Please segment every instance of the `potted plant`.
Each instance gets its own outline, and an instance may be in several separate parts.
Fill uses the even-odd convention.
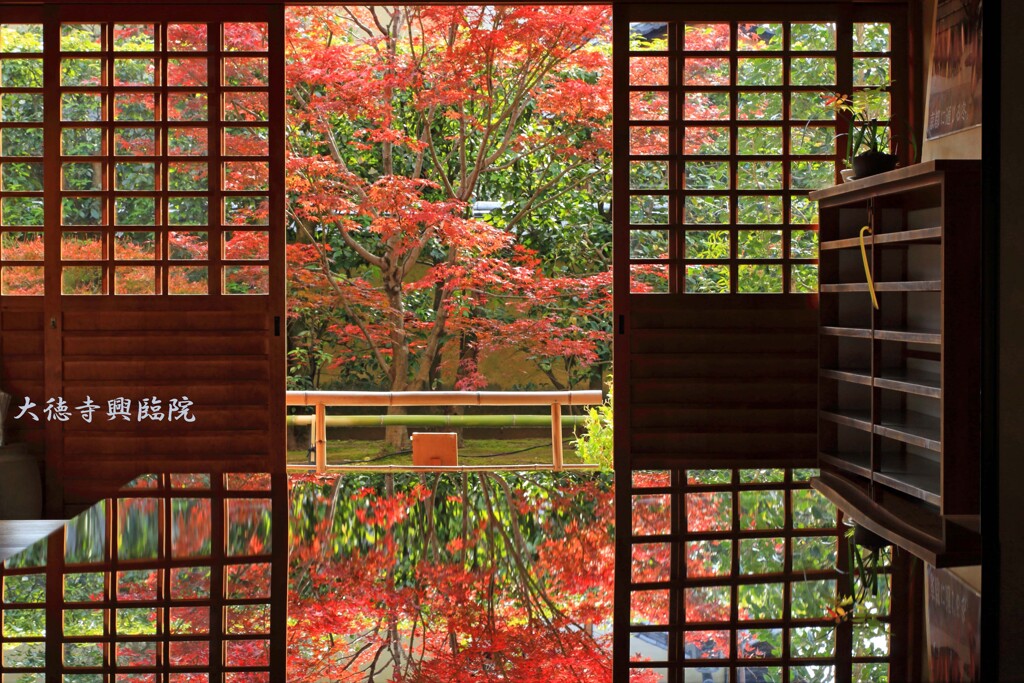
[[[846,533],[848,547],[846,567],[837,570],[846,578],[848,593],[838,595],[834,608],[825,608],[837,626],[843,622],[865,623],[874,618],[869,603],[875,602],[879,596],[879,580],[886,577],[882,570],[885,566],[884,553],[889,544],[885,539],[850,519],[844,518],[843,523],[849,527]]]
[[[888,152],[892,138],[890,126],[878,122],[878,118],[870,117],[866,107],[854,103],[847,95],[836,93],[826,101],[826,105],[832,108],[841,117],[846,117],[849,122],[849,132],[845,134],[847,142],[846,164],[853,169],[855,178],[859,179],[895,169],[897,161],[897,156]]]

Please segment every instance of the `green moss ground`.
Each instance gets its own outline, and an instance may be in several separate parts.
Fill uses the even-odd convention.
[[[460,465],[508,465],[547,464],[551,462],[550,441],[543,439],[477,439],[468,441],[459,450]],[[389,465],[411,465],[411,453],[401,453],[380,458],[381,441],[346,441],[328,441],[328,463],[334,465],[346,464]],[[288,462],[295,464],[307,462],[307,452],[298,450],[288,451]],[[564,462],[569,463],[581,463],[568,441],[564,445]],[[506,453],[496,457],[480,457]]]

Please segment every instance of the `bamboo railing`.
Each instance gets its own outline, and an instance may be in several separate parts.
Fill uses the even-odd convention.
[[[346,391],[288,391],[286,397],[287,406],[313,406],[314,410],[311,422],[314,444],[316,473],[325,473],[328,469],[326,451],[327,407],[348,406],[410,407],[417,406],[532,406],[549,405],[551,410],[552,465],[496,466],[464,466],[443,468],[430,466],[330,466],[338,470],[382,471],[487,470],[509,469],[524,470],[550,469],[558,472],[567,468],[591,468],[587,466],[566,465],[563,460],[562,437],[562,405],[593,405],[603,402],[602,392],[598,390],[579,391],[499,392],[368,392]]]

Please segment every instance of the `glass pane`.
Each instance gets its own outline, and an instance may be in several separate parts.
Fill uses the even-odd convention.
[[[60,46],[62,51],[77,52],[100,51],[103,31],[101,26],[97,24],[62,24]]]
[[[664,293],[669,291],[669,282],[668,267],[664,265],[648,264],[632,264],[630,268],[630,292],[650,294],[657,293]]]
[[[42,261],[44,257],[44,232],[5,232],[0,234],[0,259],[7,261]]]
[[[208,121],[208,99],[206,93],[174,92],[167,94],[167,117],[169,121]]]
[[[265,266],[229,266],[224,269],[224,294],[250,294],[257,295],[269,293],[269,268]]]
[[[728,128],[720,127],[687,126],[684,130],[684,154],[697,155],[726,155],[730,153],[730,132]]]
[[[631,126],[629,130],[630,134],[630,145],[629,154],[634,155],[667,155],[669,151],[669,136],[667,127],[641,126]]]
[[[720,121],[729,120],[731,110],[729,93],[721,92],[686,92],[684,96],[683,118],[689,121]]]
[[[269,233],[254,231],[233,231],[224,233],[224,259],[252,260],[269,260]]]
[[[652,224],[668,224],[668,197],[663,195],[642,195],[630,197],[630,223],[635,225]]]
[[[695,190],[728,190],[730,183],[730,164],[726,162],[706,162],[688,161],[685,165],[684,177],[686,189]]]
[[[638,56],[629,58],[629,85],[640,85],[661,86],[668,85],[669,79],[669,61],[667,57]]]
[[[151,232],[117,232],[115,236],[115,258],[119,260],[135,260],[156,258],[156,245],[155,234]]]
[[[43,60],[36,58],[31,59],[4,59],[0,71],[0,87],[29,88],[43,88]]]
[[[738,293],[783,293],[783,285],[782,266],[771,264],[757,264],[755,265],[739,265],[738,270]]]
[[[205,87],[208,82],[208,62],[207,58],[175,57],[167,60],[167,85],[174,87]]]
[[[43,188],[43,163],[16,162],[0,164],[0,191],[13,192],[41,192]]]
[[[43,133],[41,128],[5,128],[0,136],[0,156],[24,157],[37,156],[43,156]]]
[[[730,575],[732,570],[732,541],[728,540],[689,541],[686,543],[687,575],[692,578]]]
[[[739,58],[737,68],[737,86],[777,86],[783,84],[783,60],[774,58],[762,58]]]
[[[890,25],[886,23],[855,23],[853,30],[853,51],[868,52],[885,52],[890,50]]]
[[[739,92],[737,96],[737,110],[736,119],[741,120],[753,120],[757,121],[772,120],[781,120],[783,113],[783,100],[781,92]]]
[[[268,51],[268,23],[224,23],[223,28],[223,50],[228,51]]]
[[[100,260],[105,257],[102,232],[64,232],[61,239],[61,258],[65,260]]]
[[[782,259],[782,232],[778,230],[739,230],[738,235],[738,257],[742,259]]]
[[[718,196],[689,195],[685,198],[684,209],[684,222],[688,224],[724,224],[729,222],[730,213],[728,197]]]
[[[207,47],[207,32],[208,28],[206,24],[168,24],[167,29],[167,50],[172,51],[205,51]]]
[[[699,57],[701,58],[688,58],[684,60],[683,75],[683,83],[687,85],[705,85],[726,86],[730,85],[730,59],[723,58]]]
[[[91,295],[104,294],[106,290],[102,266],[64,266],[62,270],[62,293],[69,295]]]
[[[686,291],[692,293],[719,294],[728,294],[730,290],[730,274],[728,265],[687,265],[686,270]]]
[[[115,294],[134,295],[152,295],[157,293],[156,278],[156,268],[141,266],[117,266],[114,273],[115,281]]]
[[[659,259],[668,257],[668,230],[630,230],[630,259]]]
[[[225,57],[222,62],[223,85],[238,87],[263,87],[269,84],[268,68],[268,59],[261,58]]]
[[[775,190],[782,189],[782,162],[738,162],[737,167],[737,185],[740,190]]]
[[[668,162],[656,161],[630,161],[630,189],[668,189]]]
[[[831,23],[792,23],[790,30],[790,45],[792,50],[799,51],[831,51],[836,49],[836,24]]]
[[[737,132],[737,153],[741,155],[781,155],[783,152],[781,127],[740,127]]]
[[[271,552],[271,504],[269,499],[254,498],[250,499],[234,499],[226,501],[227,517],[227,553],[232,556],[265,554]]]
[[[248,225],[252,226],[263,225],[269,225],[269,199],[265,197],[225,197],[224,202],[224,225]]]
[[[43,52],[43,29],[41,24],[1,24],[0,29],[0,53],[22,53]]]
[[[137,52],[155,50],[155,27],[151,24],[115,24],[113,28],[114,51],[132,51]]]
[[[730,49],[730,25],[725,23],[717,24],[686,24],[684,28],[684,48],[688,51],[722,51]]]
[[[783,28],[781,24],[775,23],[758,24],[754,23],[740,23],[738,27],[737,42],[737,49],[744,51],[781,50],[783,46]]]
[[[224,154],[228,156],[269,156],[269,132],[267,128],[259,127],[233,128],[224,128]]]
[[[737,199],[737,222],[744,225],[757,224],[783,224],[782,205],[782,196],[742,196]]]
[[[157,558],[160,538],[159,521],[160,500],[153,498],[118,499],[117,557],[123,560]]]
[[[168,293],[174,295],[205,295],[209,293],[208,270],[207,266],[171,266],[168,270]]]
[[[707,259],[725,259],[730,257],[730,232],[725,230],[697,231],[688,230],[685,234],[685,255],[688,260]]]
[[[693,532],[726,531],[732,528],[732,494],[728,492],[699,492],[686,494],[686,522],[687,530]]]
[[[634,583],[669,581],[671,573],[671,543],[639,543],[632,545],[632,567],[631,578]]]
[[[790,80],[792,85],[802,86],[831,85],[836,84],[836,64],[834,58],[793,58],[790,64]]]
[[[158,81],[157,67],[155,60],[149,59],[114,59],[114,85],[119,87],[132,86],[154,86]]]

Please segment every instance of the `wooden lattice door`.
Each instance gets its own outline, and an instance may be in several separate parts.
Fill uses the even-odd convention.
[[[105,496],[138,474],[185,469],[283,471],[284,355],[284,62],[283,5],[189,6],[68,4],[5,14],[0,59],[8,75],[0,97],[13,98],[3,114],[1,134],[29,145],[0,152],[4,175],[0,274],[4,296],[4,361],[14,368],[14,391],[37,405],[17,426],[45,452],[49,511],[54,515],[77,510]],[[26,73],[39,76],[31,83],[15,82]]]
[[[894,5],[719,3],[683,5],[624,4],[615,8],[615,162],[614,243],[616,316],[615,359],[616,564],[615,681],[869,680],[887,672],[889,650],[853,647],[858,632],[832,628],[825,611],[836,595],[836,558],[841,552],[834,508],[819,508],[807,482],[816,464],[817,346],[817,214],[807,192],[837,182],[847,128],[831,105],[837,93],[850,96],[884,123],[907,111],[907,91],[891,85],[908,83],[902,9]]]

